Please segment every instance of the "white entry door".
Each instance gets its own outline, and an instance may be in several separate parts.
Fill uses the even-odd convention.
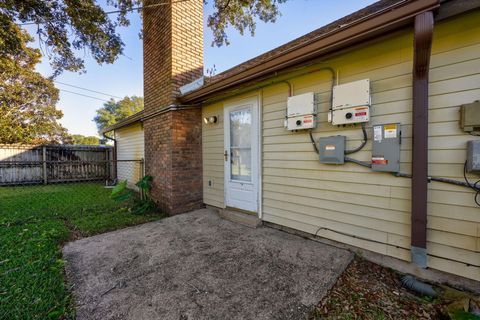
[[[226,206],[250,211],[257,212],[258,208],[258,176],[259,156],[258,103],[257,99],[250,99],[226,106],[224,114],[225,132],[225,151],[224,155],[225,167],[225,198]]]

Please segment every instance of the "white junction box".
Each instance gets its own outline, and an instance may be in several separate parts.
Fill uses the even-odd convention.
[[[370,107],[371,103],[370,94],[370,80],[367,79],[357,81],[334,86],[333,90],[332,109],[328,116],[328,121],[335,125],[353,124],[357,123],[368,122],[370,117]]]
[[[294,130],[311,129],[316,127],[317,101],[315,93],[311,92],[303,94],[294,96],[288,98],[287,103],[287,113],[286,126],[288,130]]]

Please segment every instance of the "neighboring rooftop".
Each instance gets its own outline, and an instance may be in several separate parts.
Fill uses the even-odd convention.
[[[144,115],[144,110],[143,110],[126,118],[121,120],[114,124],[102,130],[102,134],[103,133],[109,132],[122,127],[138,122],[142,121],[142,119]]]

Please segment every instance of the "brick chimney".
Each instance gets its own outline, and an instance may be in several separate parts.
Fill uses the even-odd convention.
[[[176,99],[180,87],[197,79],[203,75],[203,0],[174,1],[166,0],[167,5],[154,6],[159,0],[149,0],[144,2],[145,6],[154,5],[144,9],[143,17],[144,73],[144,95],[145,111],[144,124],[145,146],[145,173],[153,177],[152,198],[167,214],[177,214],[203,207],[202,180],[201,107],[189,107],[178,105]]]

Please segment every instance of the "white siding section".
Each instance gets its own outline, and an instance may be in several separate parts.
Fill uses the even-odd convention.
[[[144,158],[144,133],[142,123],[136,123],[131,125],[115,130],[115,137],[117,141],[117,160],[140,160]],[[117,176],[120,181],[127,180],[129,187],[134,187],[134,185],[141,177],[141,166],[139,162],[135,162],[118,162]]]

